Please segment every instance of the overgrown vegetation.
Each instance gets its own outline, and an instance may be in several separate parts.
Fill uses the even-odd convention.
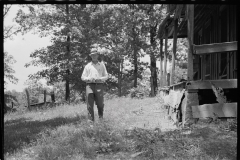
[[[193,160],[191,159],[229,160],[236,159],[236,147],[237,143],[236,120],[223,121],[219,120],[210,124],[199,122],[187,128],[181,128],[174,130],[167,130],[162,127],[154,127],[150,129],[146,129],[146,127],[139,127],[138,123],[145,123],[148,117],[148,113],[153,110],[152,106],[159,106],[159,98],[153,98],[135,99],[129,98],[116,98],[106,101],[104,119],[102,122],[97,120],[93,124],[87,121],[86,113],[87,113],[85,104],[59,106],[54,108],[24,112],[18,112],[6,114],[4,118],[4,155],[5,159],[10,160],[14,159],[49,160],[62,159],[60,160],[97,159],[186,159]],[[163,123],[163,113],[161,117],[155,116],[149,124],[153,124],[155,120],[160,119]],[[135,110],[140,110],[141,106],[142,114],[135,114]],[[95,114],[97,117],[97,112],[95,109]],[[163,108],[159,111],[164,112]],[[152,111],[150,115],[154,116]]]

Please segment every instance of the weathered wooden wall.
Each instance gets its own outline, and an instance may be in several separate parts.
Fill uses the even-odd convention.
[[[236,12],[237,7],[234,5],[195,5],[194,40],[195,45],[207,44],[216,43],[226,42],[237,41],[237,18],[236,20],[237,10]],[[193,72],[198,74],[194,78],[194,80],[206,80],[229,79],[233,79],[237,78],[237,52],[235,51],[233,52],[217,53],[206,55],[194,56],[193,65]]]

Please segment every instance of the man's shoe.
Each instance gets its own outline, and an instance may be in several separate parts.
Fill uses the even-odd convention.
[[[86,121],[91,125],[89,125],[92,129],[94,121],[89,119]]]
[[[101,122],[103,122],[103,117],[101,115],[99,118],[100,123]]]

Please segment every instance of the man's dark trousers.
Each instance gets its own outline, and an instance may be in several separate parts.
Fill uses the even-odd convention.
[[[98,110],[99,119],[100,118],[104,117],[103,116],[104,105],[104,101],[103,94],[104,84],[100,83],[87,83],[86,88],[87,107],[88,111],[88,118],[93,121],[94,121],[94,102],[95,100]]]

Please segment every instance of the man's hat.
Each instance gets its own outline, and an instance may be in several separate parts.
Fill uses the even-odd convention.
[[[98,51],[96,49],[92,49],[90,55],[90,56],[93,55],[98,54]]]

